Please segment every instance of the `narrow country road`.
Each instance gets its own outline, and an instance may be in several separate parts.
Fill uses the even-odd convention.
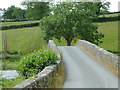
[[[60,52],[62,52],[64,64],[65,64],[65,69],[66,73],[65,78],[65,82],[63,88],[118,88],[118,77],[115,76],[115,75],[105,68],[90,56],[81,48],[76,46],[58,46],[58,50],[59,48]]]

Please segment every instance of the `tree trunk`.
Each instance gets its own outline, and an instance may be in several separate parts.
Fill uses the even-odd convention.
[[[67,46],[71,46],[71,43],[72,39],[68,40],[67,41]]]

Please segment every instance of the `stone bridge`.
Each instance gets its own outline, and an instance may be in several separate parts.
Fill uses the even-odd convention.
[[[117,76],[111,72],[111,71],[104,67],[105,66],[101,64],[95,59],[97,58],[103,62],[106,65],[110,67],[115,71],[118,72],[118,66],[119,58],[118,56],[107,51],[102,48],[101,48],[96,45],[84,40],[79,40],[76,46],[56,46],[52,40],[49,40],[48,47],[52,49],[62,53],[63,60],[65,67],[65,71],[66,75],[65,82],[63,86],[63,88],[106,88],[105,90],[109,90],[107,88],[115,88],[115,90],[118,90],[118,76]],[[61,62],[62,61],[58,61],[58,64],[53,66],[49,66],[45,68],[42,72],[39,73],[31,79],[28,79],[24,81],[20,84],[15,86],[14,88],[40,88],[48,86],[52,81],[53,79],[54,74],[59,70],[59,66]],[[86,51],[93,54],[96,58],[92,57],[90,54],[86,53]],[[60,56],[60,53],[57,55]]]

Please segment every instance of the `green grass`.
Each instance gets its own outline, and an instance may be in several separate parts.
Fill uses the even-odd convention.
[[[32,23],[37,23],[38,22],[39,23],[41,21],[37,20],[35,21],[26,21],[14,22],[2,22],[2,26],[6,26],[15,25],[27,24]]]
[[[98,31],[103,33],[105,37],[102,39],[103,43],[99,45],[101,47],[105,49],[105,50],[109,50],[114,52],[118,52],[118,21],[113,21],[115,22],[107,22],[101,23],[97,23],[99,26]]]
[[[46,48],[47,46],[46,42],[42,39],[44,34],[41,32],[39,27],[31,27],[33,28],[29,28],[15,29],[2,31],[3,35],[2,41],[3,40],[2,46],[3,45],[2,49],[4,52],[4,36],[6,33],[7,39],[7,59],[5,61],[6,64],[5,65],[3,64],[0,64],[1,65],[4,65],[2,67],[4,67],[1,69],[8,70],[12,70],[17,68],[17,64],[19,63],[20,58],[28,53],[30,53],[36,50],[43,49],[41,48]],[[1,63],[5,63],[4,62],[4,53],[2,58],[3,62]]]
[[[4,36],[6,33],[7,39],[7,47],[9,51],[15,51],[22,52],[22,54],[32,52],[35,50],[37,50],[47,46],[45,42],[44,42],[42,38],[43,38],[43,35],[39,28],[40,27],[33,27],[31,28],[32,27],[28,28],[14,29],[10,30],[2,31],[3,35],[3,42],[4,40]]]
[[[7,60],[6,58],[4,62],[4,59],[0,61],[0,68],[1,66],[0,70],[16,70],[20,61],[20,57],[23,55],[15,54],[12,55],[8,54],[7,56]]]
[[[2,88],[11,88],[18,84],[23,83],[21,82],[25,80],[25,78],[23,77],[16,77],[18,78],[8,80],[6,79],[2,79]]]

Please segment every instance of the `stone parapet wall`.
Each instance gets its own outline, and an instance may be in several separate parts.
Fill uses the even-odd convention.
[[[101,59],[101,60],[107,64],[112,66],[115,70],[118,70],[118,62],[120,62],[119,60],[119,56],[116,55],[103,49],[104,48],[101,48],[98,46],[94,44],[84,40],[79,40],[76,45],[77,46],[81,46],[85,48],[89,51],[95,55],[97,55],[95,56]]]
[[[58,71],[60,67],[61,61],[62,60],[58,60],[56,65],[48,66],[44,68],[41,72],[34,76],[24,81],[20,84],[19,84],[12,88],[24,88],[22,89],[27,88],[42,88],[49,87],[49,86],[52,82],[54,77]],[[48,44],[48,47],[51,49],[58,51],[57,47],[56,46],[52,40],[50,40]],[[60,54],[57,55],[60,57]]]

